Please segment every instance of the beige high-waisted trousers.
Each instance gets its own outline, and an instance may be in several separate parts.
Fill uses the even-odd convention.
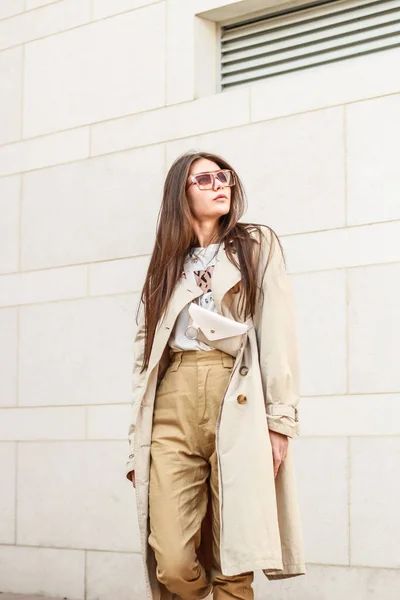
[[[170,352],[171,362],[156,391],[151,447],[149,498],[150,532],[148,540],[155,553],[157,564],[157,577],[178,600],[198,600],[206,597],[214,585],[213,600],[253,600],[253,571],[233,576],[224,576],[221,572],[219,549],[220,525],[218,491],[218,466],[215,442],[217,421],[221,402],[235,359],[221,350],[214,349],[209,351],[197,350]],[[211,568],[206,570],[197,552],[201,538],[201,524],[207,510],[212,510],[212,553]]]

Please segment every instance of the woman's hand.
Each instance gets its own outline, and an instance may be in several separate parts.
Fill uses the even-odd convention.
[[[274,474],[274,479],[277,476],[279,468],[281,464],[285,459],[287,454],[288,440],[287,436],[269,429],[269,433],[271,442],[273,458]]]

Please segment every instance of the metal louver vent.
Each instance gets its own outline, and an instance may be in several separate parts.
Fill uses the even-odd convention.
[[[221,85],[222,89],[254,81],[281,74],[400,46],[400,0],[331,0],[312,6],[294,9],[227,25],[222,27],[221,36],[222,61],[221,68]]]

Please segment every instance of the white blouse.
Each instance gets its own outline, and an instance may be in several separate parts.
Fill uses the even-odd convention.
[[[196,247],[192,249],[195,261],[191,256],[187,255],[184,262],[183,276],[197,284],[203,290],[203,294],[195,300],[200,306],[211,311],[218,312],[215,306],[212,291],[212,276],[219,244],[215,243],[204,247]],[[190,316],[188,310],[189,303],[182,310],[177,317],[168,342],[173,351],[190,350],[213,350],[213,347],[195,339],[186,338],[185,331],[190,321]]]

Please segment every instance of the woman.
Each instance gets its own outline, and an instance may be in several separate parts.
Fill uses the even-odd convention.
[[[125,472],[135,487],[148,599],[153,600],[198,600],[202,598],[249,600],[253,598],[253,571],[259,569],[271,580],[306,574],[302,538],[291,453],[291,439],[298,435],[298,360],[292,296],[279,239],[268,226],[238,223],[245,210],[244,190],[236,171],[221,157],[203,152],[188,152],[176,159],[166,178],[155,243],[139,305],[140,318],[134,344],[132,420],[129,429],[130,453]]]

